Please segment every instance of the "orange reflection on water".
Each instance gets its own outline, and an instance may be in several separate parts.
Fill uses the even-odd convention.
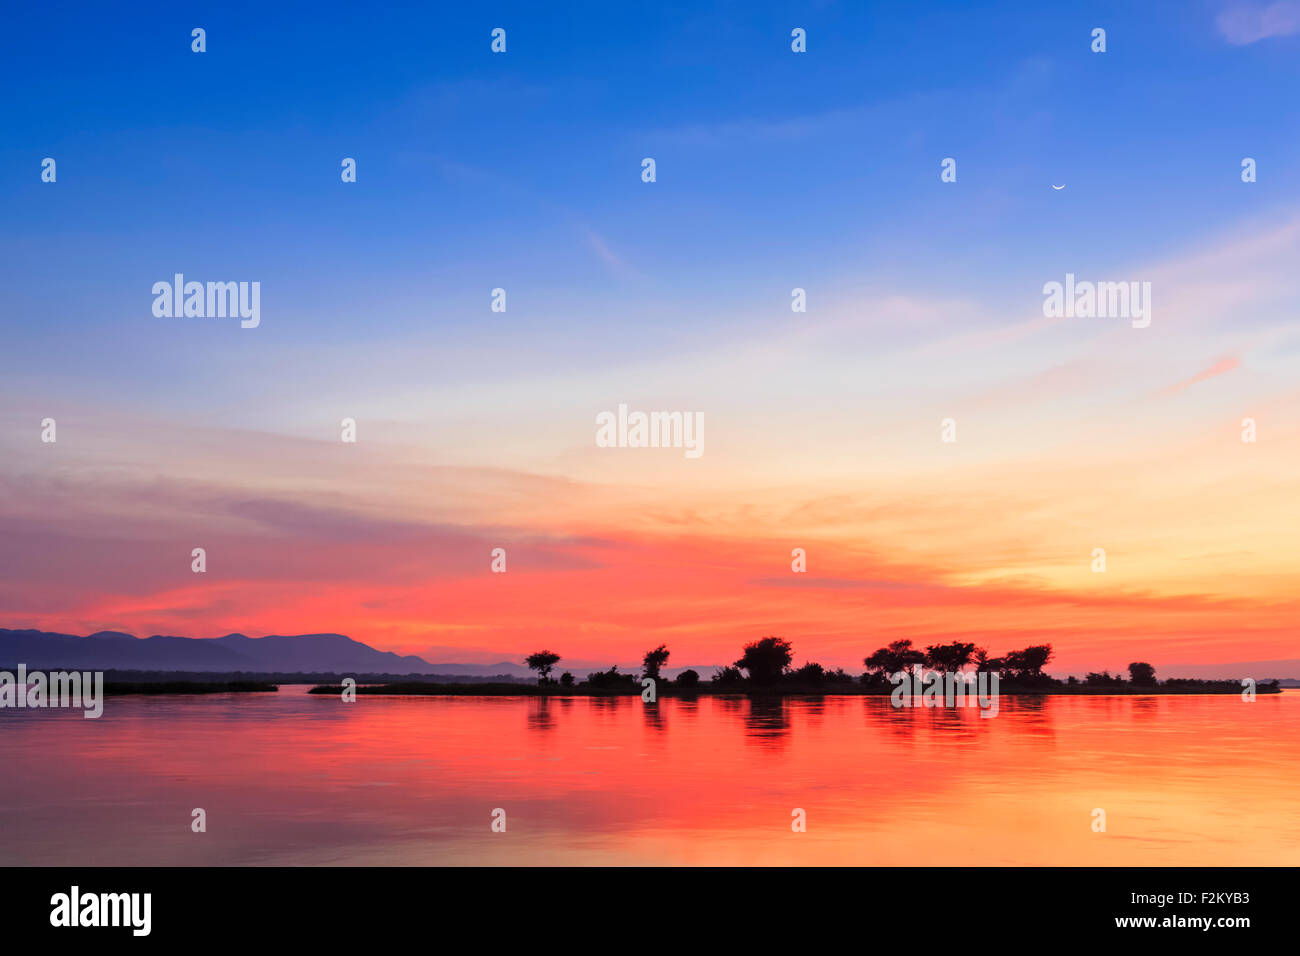
[[[7,830],[2,862],[60,864],[399,864],[482,863],[996,865],[1300,864],[1300,692],[1245,702],[1236,696],[1003,698],[998,717],[982,720],[974,710],[894,710],[885,697],[765,700],[707,698],[643,704],[638,698],[362,698],[349,704],[286,686],[277,695],[113,698],[98,722],[59,711],[0,715],[2,759],[27,771],[0,784]],[[190,810],[207,810],[208,833],[189,833]],[[506,833],[489,830],[494,808],[506,810]],[[793,809],[806,811],[807,833],[791,832]],[[1106,810],[1107,831],[1092,832],[1093,808]]]

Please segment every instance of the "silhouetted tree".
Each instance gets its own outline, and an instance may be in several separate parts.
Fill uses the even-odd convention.
[[[990,657],[986,649],[981,647],[975,649],[972,660],[976,670],[980,672],[1004,674],[1005,669],[1005,662],[1002,658]]]
[[[559,680],[560,685],[567,688],[572,687],[574,683],[574,675],[566,670],[561,676]]]
[[[539,684],[546,684],[549,680],[549,675],[553,667],[561,660],[561,656],[548,650],[544,650],[530,655],[525,659],[526,666],[539,672]]]
[[[1052,658],[1052,649],[1050,645],[1034,645],[1021,650],[1009,652],[1004,659],[1004,666],[1012,680],[1032,681],[1045,678],[1041,668]]]
[[[686,669],[679,675],[673,683],[682,688],[692,688],[697,687],[700,681],[700,676],[698,672],[693,669]]]
[[[670,653],[662,643],[656,649],[646,652],[643,661],[644,676],[658,680],[661,668],[667,663]]]
[[[634,674],[628,673],[619,673],[617,665],[613,665],[609,671],[602,672],[598,671],[590,673],[585,683],[590,687],[600,689],[620,689],[633,690],[640,687]]]
[[[737,667],[729,666],[718,669],[711,677],[711,683],[725,686],[739,684],[743,681],[743,676]]]
[[[790,682],[798,685],[819,686],[825,682],[827,675],[821,664],[814,662],[810,662],[790,672],[787,676]]]
[[[1158,685],[1155,675],[1155,668],[1147,662],[1135,662],[1128,665],[1128,669],[1131,684],[1135,686],[1153,687]]]
[[[926,648],[923,662],[926,667],[946,673],[953,673],[958,672],[971,663],[977,646],[973,643],[954,642],[946,645],[931,645]]]
[[[1100,673],[1092,672],[1088,673],[1085,678],[1085,684],[1092,686],[1121,686],[1124,682],[1121,676],[1116,675],[1112,677],[1107,670]]]
[[[761,685],[776,683],[792,660],[792,648],[789,642],[779,637],[769,636],[744,646],[742,657],[735,662],[735,666],[748,672],[749,678],[753,683]]]
[[[864,659],[864,664],[875,677],[881,679],[911,667],[912,665],[925,663],[925,654],[913,648],[910,638],[891,642],[887,647],[879,649]]]

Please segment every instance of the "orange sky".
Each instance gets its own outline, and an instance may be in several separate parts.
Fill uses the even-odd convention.
[[[504,343],[500,360],[512,375],[446,382],[429,372],[420,341],[388,345],[384,373],[345,387],[371,355],[269,343],[243,355],[251,365],[222,395],[178,392],[168,407],[111,397],[7,396],[3,408],[1,625],[84,633],[105,629],[189,635],[339,632],[385,649],[446,661],[499,662],[548,646],[578,666],[636,662],[647,648],[667,642],[676,665],[729,663],[743,642],[774,632],[793,641],[798,657],[851,668],[888,640],[974,640],[996,654],[1027,643],[1052,642],[1057,672],[1121,667],[1138,658],[1161,666],[1297,658],[1295,648],[1300,396],[1294,381],[1293,263],[1300,237],[1300,216],[1197,242],[1179,256],[1134,270],[1156,288],[1154,322],[1144,330],[1105,320],[1044,321],[1033,303],[1019,314],[903,296],[852,297],[794,323],[757,322],[738,344],[704,336],[670,355],[638,356],[578,379],[528,365]],[[636,408],[698,410],[706,421],[703,457],[688,460],[679,449],[597,448],[595,416],[623,402]],[[265,372],[279,361],[298,363],[292,387]],[[40,420],[58,418],[58,443],[39,442]],[[339,421],[357,418],[358,442],[340,443]],[[190,572],[191,548],[207,549],[207,573]],[[507,573],[489,571],[494,547],[507,549]],[[791,549],[806,549],[807,573],[791,571]],[[940,441],[942,419],[956,420],[957,442]],[[1092,571],[1094,548],[1106,549],[1106,573]],[[1244,418],[1256,422],[1256,441],[1242,441]]]

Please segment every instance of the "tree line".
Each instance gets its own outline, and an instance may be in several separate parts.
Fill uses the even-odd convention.
[[[995,657],[974,643],[956,642],[916,648],[910,639],[896,640],[864,657],[865,671],[856,677],[841,668],[829,669],[814,661],[793,668],[794,651],[790,641],[772,635],[744,645],[740,658],[712,674],[709,682],[717,687],[776,686],[820,687],[857,683],[867,686],[888,686],[890,675],[919,666],[928,671],[953,674],[967,669],[998,674],[1001,681],[1014,686],[1035,687],[1063,685],[1158,687],[1153,666],[1142,661],[1128,664],[1129,680],[1106,671],[1088,674],[1082,682],[1072,676],[1062,683],[1042,671],[1054,656],[1051,644],[1033,645]],[[638,688],[642,679],[649,678],[681,688],[697,687],[702,677],[694,668],[683,671],[672,681],[661,675],[671,656],[666,644],[645,652],[640,673],[620,672],[616,664],[607,671],[596,671],[580,682],[567,670],[557,679],[550,676],[563,657],[545,649],[525,657],[525,665],[538,672],[538,684],[610,690]]]

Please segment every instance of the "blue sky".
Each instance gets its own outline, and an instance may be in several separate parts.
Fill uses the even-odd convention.
[[[1167,252],[1185,237],[1294,199],[1297,148],[1296,37],[1232,46],[1214,25],[1222,4],[798,4],[489,6],[469,11],[427,4],[380,13],[364,5],[313,5],[271,12],[261,6],[16,9],[3,41],[3,83],[10,92],[0,164],[6,313],[21,344],[151,320],[140,290],[179,269],[194,275],[261,278],[268,307],[281,306],[280,328],[328,342],[435,327],[447,335],[472,335],[489,287],[512,290],[512,323],[530,316],[558,334],[561,354],[592,329],[614,350],[652,325],[667,343],[781,302],[796,283],[820,298],[864,284],[978,296],[996,306],[1014,300],[1040,276]],[[1261,179],[1244,198],[1235,171],[1244,154],[1258,159]],[[359,160],[359,183],[343,187],[337,173],[343,155]],[[38,182],[40,158],[59,160],[57,189]],[[958,158],[959,183],[939,185],[938,161]],[[489,30],[507,28],[508,54],[489,53]],[[191,26],[208,29],[208,53],[189,52]],[[639,159],[656,157],[660,181],[640,183]],[[808,29],[809,53],[790,53],[789,30]],[[1089,31],[1108,29],[1108,53],[1091,54]]]

